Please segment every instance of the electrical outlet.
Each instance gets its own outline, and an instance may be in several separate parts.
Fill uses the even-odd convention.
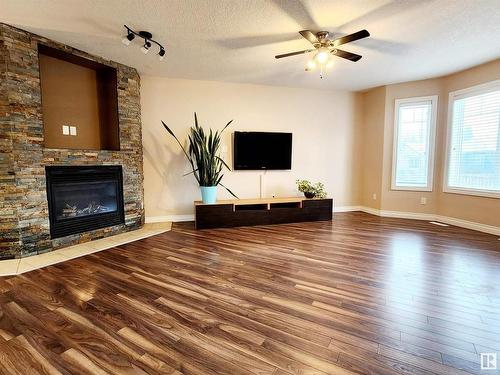
[[[427,203],[427,198],[425,197],[421,197],[421,200],[420,201],[421,205],[426,205]]]
[[[69,127],[70,133],[71,136],[76,136],[77,134],[76,126],[71,126]]]
[[[63,135],[70,135],[70,130],[68,125],[62,125],[62,131]]]
[[[372,194],[372,199],[375,200],[377,199],[377,194],[375,193]]]

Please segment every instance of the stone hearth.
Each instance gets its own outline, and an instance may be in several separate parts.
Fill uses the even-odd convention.
[[[109,236],[139,228],[144,224],[143,193],[142,147],[140,111],[140,77],[135,69],[97,57],[5,24],[0,24],[0,259],[18,258],[50,251],[54,249]],[[44,139],[38,52],[38,44],[54,48],[116,68],[118,79],[117,83],[120,151],[111,151],[57,149],[44,148]],[[46,191],[45,167],[55,165],[121,165],[123,169],[123,186],[125,223],[80,234],[54,239],[50,238],[48,205]]]

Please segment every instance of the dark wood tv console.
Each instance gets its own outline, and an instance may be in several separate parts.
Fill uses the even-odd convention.
[[[195,201],[195,223],[197,229],[245,226],[300,222],[309,221],[324,221],[332,219],[333,205],[333,199],[308,199],[300,197],[294,197],[292,198],[278,198],[223,200],[218,201],[214,204],[204,204],[200,201]]]

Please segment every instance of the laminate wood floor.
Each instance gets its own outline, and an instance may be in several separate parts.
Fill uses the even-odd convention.
[[[0,278],[0,374],[273,374],[494,374],[499,372],[480,370],[479,352],[500,352],[500,242],[497,237],[454,227],[442,227],[420,221],[382,218],[362,213],[335,214],[334,222],[322,222],[196,231],[191,223],[175,224],[170,232],[14,277]]]

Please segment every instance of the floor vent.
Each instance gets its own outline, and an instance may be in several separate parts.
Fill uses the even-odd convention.
[[[450,225],[434,221],[430,221],[429,223],[440,226],[447,227]]]

